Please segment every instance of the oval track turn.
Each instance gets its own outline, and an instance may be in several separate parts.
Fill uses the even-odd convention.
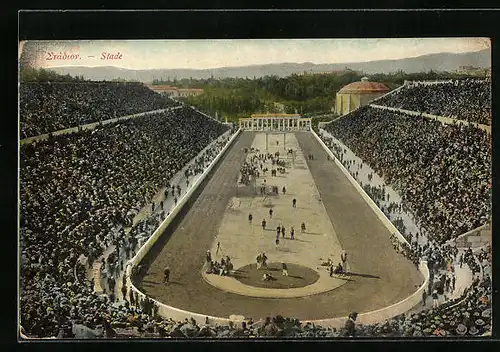
[[[256,319],[279,314],[305,320],[321,319],[346,315],[353,310],[360,312],[372,311],[395,303],[411,295],[424,280],[415,266],[394,251],[389,240],[390,233],[384,226],[337,166],[327,159],[327,154],[310,133],[297,131],[296,136],[304,154],[315,154],[315,160],[307,162],[317,187],[342,246],[350,255],[349,263],[354,274],[349,282],[330,292],[299,298],[252,298],[222,291],[206,283],[200,273],[206,249],[210,247],[219,227],[229,200],[234,196],[242,196],[245,191],[251,197],[253,190],[236,186],[240,166],[246,157],[243,148],[250,146],[254,137],[254,132],[242,132],[209,177],[201,186],[201,190],[180,214],[179,219],[166,230],[163,237],[144,259],[149,271],[137,286],[143,292],[160,301],[183,310],[214,316],[225,317],[235,314]],[[171,282],[167,287],[161,283],[163,268],[168,265],[171,270]]]

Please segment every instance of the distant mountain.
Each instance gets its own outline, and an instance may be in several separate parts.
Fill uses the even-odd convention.
[[[189,78],[198,79],[209,78],[246,77],[250,78],[271,75],[282,77],[288,76],[295,73],[335,71],[347,68],[358,71],[362,71],[367,74],[386,73],[402,70],[408,73],[414,73],[431,70],[440,71],[453,71],[462,66],[471,66],[485,68],[491,67],[491,54],[489,48],[481,51],[457,54],[453,53],[442,53],[425,55],[417,57],[394,60],[382,60],[366,62],[341,63],[333,64],[293,63],[270,64],[238,67],[226,67],[210,69],[148,69],[136,70],[119,68],[112,66],[95,67],[75,66],[50,68],[58,73],[83,76],[88,79],[95,80],[111,80],[117,78],[138,80],[142,82],[149,83],[156,79],[178,78],[176,79]]]

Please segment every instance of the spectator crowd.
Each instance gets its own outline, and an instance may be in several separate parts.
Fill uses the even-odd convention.
[[[175,110],[154,114],[71,134],[54,136],[46,140],[20,146],[20,181],[20,318],[24,334],[33,337],[81,338],[86,337],[124,338],[136,337],[209,338],[272,337],[393,337],[478,336],[491,330],[491,281],[487,273],[491,267],[491,248],[475,256],[470,249],[460,255],[455,247],[440,245],[444,241],[485,223],[491,211],[491,152],[488,147],[491,138],[480,129],[456,125],[446,125],[427,119],[365,107],[327,126],[327,130],[346,144],[401,194],[404,206],[414,211],[419,223],[434,236],[424,245],[408,234],[408,246],[391,237],[396,250],[417,265],[422,258],[428,261],[431,275],[429,293],[453,276],[452,262],[457,261],[468,266],[474,277],[472,285],[459,297],[438,306],[416,312],[411,311],[380,323],[368,325],[355,324],[357,313],[351,314],[346,327],[334,329],[279,316],[214,327],[208,319],[202,325],[191,319],[177,321],[160,317],[158,305],[150,299],[122,288],[122,301],[112,292],[101,294],[94,293],[94,282],[87,278],[87,268],[112,244],[116,249],[102,263],[109,287],[114,287],[116,274],[124,269],[124,264],[147,239],[166,215],[163,204],[159,208],[151,199],[165,186],[164,197],[173,197],[176,203],[181,189],[170,181],[191,159],[195,161],[184,172],[187,187],[190,177],[202,172],[221,146],[221,141],[196,159],[200,152],[229,128],[186,107]],[[83,115],[86,123],[159,108],[162,102],[138,85],[111,88],[111,83],[95,89],[115,89],[120,92],[102,93],[105,98],[84,94],[76,84],[31,87],[27,84],[20,88],[26,114],[21,113],[21,127],[27,137],[80,124]],[[206,258],[212,273],[221,275],[229,273],[233,267],[229,257],[219,264]],[[133,220],[138,211],[151,204],[151,216],[133,225]],[[386,197],[385,188],[364,187],[376,201]],[[243,175],[259,174],[259,168],[250,164],[241,170]],[[115,116],[100,117],[113,111],[116,102],[123,110]],[[67,100],[57,107],[57,94],[65,95]],[[47,98],[30,99],[38,94],[46,94]],[[141,275],[141,266],[132,275]],[[342,155],[342,150],[337,145],[335,151]],[[125,227],[131,231],[125,237]],[[41,122],[49,114],[51,118]]]
[[[491,136],[486,132],[475,127],[456,124],[446,125],[432,119],[379,109],[366,106],[345,117],[326,125],[325,129],[347,146],[400,194],[405,207],[412,210],[420,226],[433,235],[435,239],[443,242],[486,223],[491,213]]]
[[[441,116],[454,118],[465,121],[488,125],[491,125],[491,80],[463,79],[429,84],[425,82],[413,82],[402,87],[401,89],[376,100],[375,104],[385,106],[426,113]]]
[[[460,297],[448,300],[441,305],[417,312],[409,312],[381,323],[367,326],[357,325],[357,335],[361,336],[404,337],[458,337],[463,336],[472,337],[482,335],[491,331],[492,307],[491,303],[492,293],[491,278],[487,276],[475,275],[471,286],[466,289]],[[465,252],[466,262],[471,270],[477,270],[477,262],[470,250]],[[491,265],[491,262],[485,261],[485,265]],[[436,279],[435,283],[440,282]]]
[[[158,316],[159,306],[149,298],[131,294],[130,301],[111,302],[106,295],[97,295],[77,281],[72,285],[65,285],[59,288],[47,277],[42,281],[47,288],[51,288],[55,299],[44,297],[55,301],[54,309],[47,308],[45,316],[54,319],[53,329],[44,329],[43,319],[36,317],[30,331],[60,338],[131,338],[135,337],[158,338],[279,338],[311,338],[368,337],[372,338],[395,337],[426,338],[433,337],[477,337],[491,332],[492,310],[491,300],[492,294],[491,278],[487,275],[476,275],[471,285],[459,296],[435,307],[426,307],[421,310],[414,310],[375,324],[353,324],[338,328],[329,328],[316,325],[310,322],[302,323],[299,320],[280,316],[263,318],[255,321],[250,317],[239,323],[230,322],[226,325],[213,325],[207,316],[204,324],[199,324],[193,318],[179,321]],[[476,260],[471,251],[465,251],[464,260],[467,265],[481,263],[483,271],[487,266],[491,266],[491,251],[481,251]],[[73,324],[68,324],[56,318],[61,309],[72,318]],[[84,333],[74,327],[85,327]],[[36,307],[29,307],[35,311]]]
[[[491,217],[491,136],[478,128],[456,124],[448,125],[432,120],[368,107],[364,107],[339,120],[326,125],[325,130],[340,140],[365,162],[401,195],[403,203],[390,202],[384,186],[362,185],[365,190],[387,215],[396,209],[396,214],[402,208],[411,210],[428,237],[425,243],[418,240],[420,234],[405,233],[404,225],[397,226],[397,218],[391,220],[410,244],[403,243],[394,235],[390,236],[394,249],[417,265],[422,259],[427,261],[430,274],[429,285],[423,296],[423,306],[428,296],[433,300],[432,308],[416,309],[378,324],[356,326],[356,336],[385,337],[479,336],[485,333],[491,333],[491,279],[489,275],[491,264],[491,248],[474,256],[470,248],[459,255],[457,247],[441,244],[446,240],[457,236],[486,223]],[[456,275],[453,263],[467,266],[472,275],[472,284],[458,298],[448,299],[451,292],[455,290]],[[325,134],[325,142],[344,166],[348,167],[352,160],[342,160],[346,151]],[[411,110],[423,111],[422,108],[384,104],[383,100],[395,102],[389,95],[376,103]],[[400,102],[405,100],[405,87],[400,93]],[[387,198],[389,206],[382,206],[380,202]],[[445,108],[448,102],[444,101],[436,105]],[[444,296],[444,303],[439,304],[438,298]],[[435,111],[424,111],[430,113],[446,115]],[[350,171],[354,178],[358,172]],[[421,86],[426,89],[436,86]],[[437,95],[441,94],[438,88]]]
[[[210,143],[229,128],[186,107],[179,109],[136,118],[94,129],[52,137],[46,140],[20,146],[21,167],[20,172],[20,232],[21,270],[20,274],[21,320],[26,331],[40,337],[54,336],[70,320],[93,321],[97,319],[93,313],[100,305],[93,291],[93,284],[78,272],[82,270],[81,257],[88,258],[89,264],[103,253],[110,244],[125,246],[132,251],[138,244],[132,240],[124,242],[117,239],[124,234],[122,228],[131,226],[135,212],[149,204],[152,198],[169,180]],[[188,175],[199,172],[202,164],[214,155],[206,153],[187,170]],[[146,222],[135,230],[142,233],[150,223]]]
[[[88,82],[82,83],[68,83],[22,83],[19,88],[20,104],[20,119],[21,139],[48,133],[77,126],[133,114],[172,107],[180,104],[159,94],[154,92],[147,87],[139,83]]]

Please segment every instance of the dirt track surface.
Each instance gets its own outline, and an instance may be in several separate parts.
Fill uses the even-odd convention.
[[[315,182],[342,246],[348,253],[348,262],[354,274],[349,282],[333,291],[301,298],[252,298],[222,291],[205,282],[201,275],[205,254],[217,232],[230,198],[247,192],[251,195],[253,189],[237,188],[236,183],[240,165],[246,159],[242,148],[250,146],[254,137],[253,132],[243,132],[199,189],[198,195],[194,195],[190,201],[144,260],[148,272],[137,286],[141,291],[164,303],[187,311],[214,316],[225,317],[235,314],[255,319],[279,314],[304,320],[320,319],[347,315],[350,311],[364,312],[379,309],[402,300],[414,292],[424,281],[415,266],[394,251],[389,240],[390,234],[338,167],[331,161],[327,160],[327,154],[311,133],[299,132],[295,134],[304,154],[314,154],[315,160],[307,162]],[[161,284],[165,265],[171,268],[170,285]]]

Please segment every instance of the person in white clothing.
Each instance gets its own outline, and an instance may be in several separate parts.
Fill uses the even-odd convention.
[[[282,275],[284,276],[288,276],[287,266],[286,263],[282,263]]]
[[[348,272],[347,265],[347,254],[345,250],[343,250],[341,254],[342,268],[343,266],[344,272]]]

